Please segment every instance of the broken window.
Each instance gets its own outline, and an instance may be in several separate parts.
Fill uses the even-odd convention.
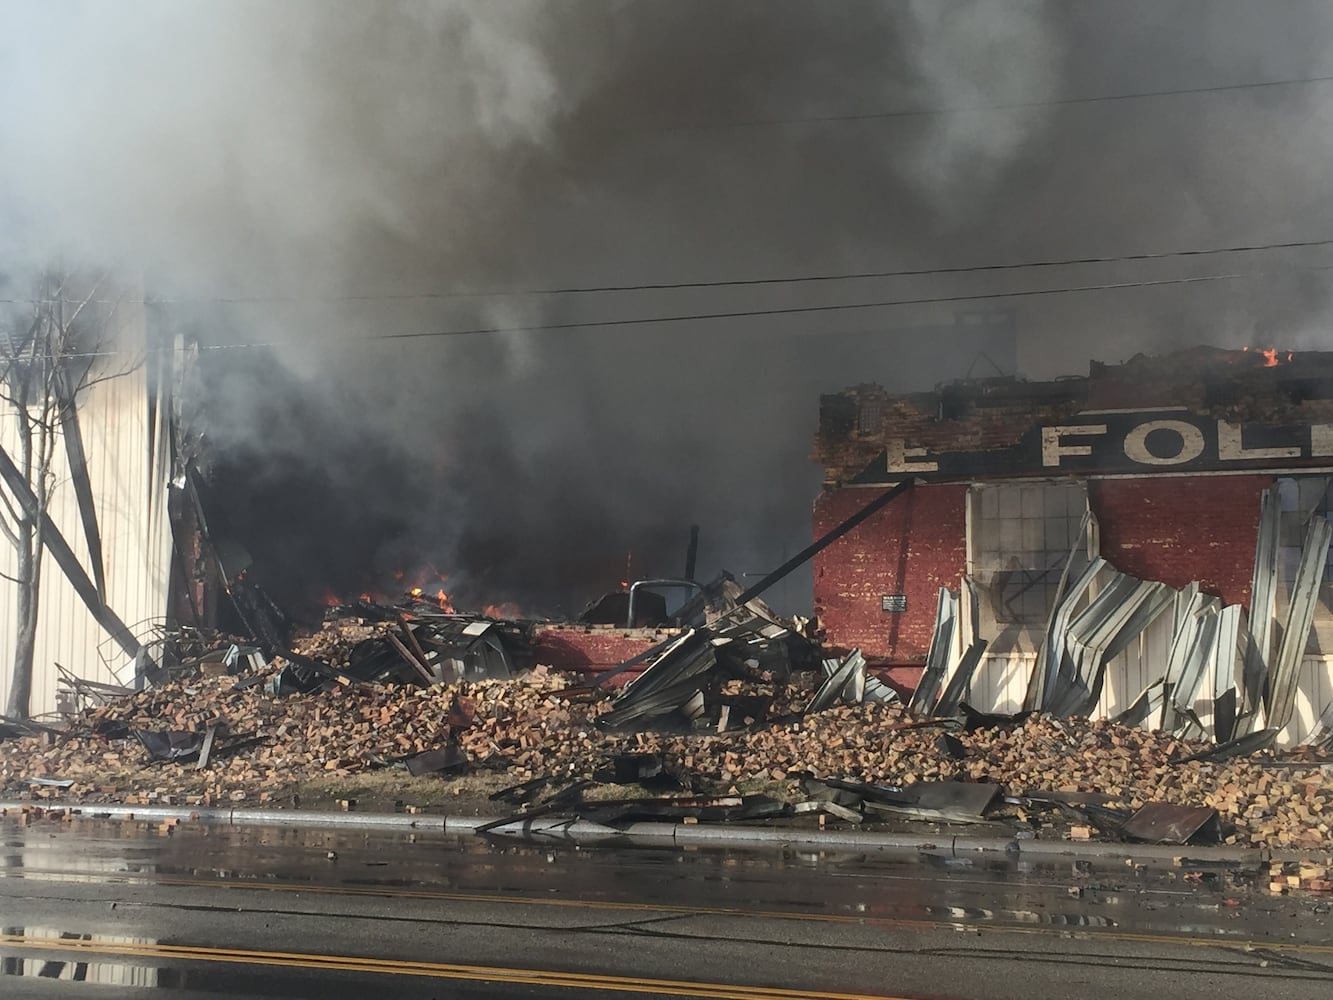
[[[1082,483],[1002,484],[973,486],[970,492],[969,564],[971,574],[989,597],[989,610],[997,625],[1042,626],[1047,621],[1070,550],[1079,538],[1082,519],[1087,506],[1086,491]]]

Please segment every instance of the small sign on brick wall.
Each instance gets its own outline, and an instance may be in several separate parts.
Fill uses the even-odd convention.
[[[890,594],[882,596],[882,612],[895,614],[907,612],[907,596],[904,594]]]

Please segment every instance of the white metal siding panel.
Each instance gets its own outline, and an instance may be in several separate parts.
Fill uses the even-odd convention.
[[[1015,713],[1022,710],[1031,672],[1036,661],[1034,653],[1012,652],[984,655],[973,680],[969,695],[969,704],[981,711],[1000,713]]]
[[[150,518],[149,422],[146,378],[143,369],[93,386],[82,398],[80,420],[102,540],[109,606],[138,634],[145,622],[161,621],[166,613],[171,554],[169,526],[164,518]],[[48,554],[44,562],[31,710],[36,715],[54,712],[58,662],[84,678],[108,682],[131,682],[133,672],[123,668],[118,679],[107,667],[99,653],[109,656],[118,669],[127,663]],[[87,569],[87,546],[62,447],[56,453],[58,480],[49,513]],[[16,596],[14,584],[0,578],[0,708],[8,696],[15,630]],[[137,357],[145,342],[141,307],[123,304],[118,310],[118,347]],[[0,570],[13,576],[15,561],[12,545],[0,538]],[[11,414],[5,413],[0,435],[7,448],[13,449],[16,428]],[[151,486],[162,492],[150,504],[165,503],[166,483]]]
[[[1302,660],[1294,711],[1291,720],[1279,736],[1278,745],[1289,745],[1298,744],[1309,737],[1318,725],[1320,720],[1333,706],[1333,656],[1307,656]]]
[[[1161,678],[1165,672],[1174,626],[1174,616],[1169,610],[1160,616],[1123,651],[1107,664],[1103,688],[1093,718],[1109,718],[1117,716],[1131,705],[1147,685]]]

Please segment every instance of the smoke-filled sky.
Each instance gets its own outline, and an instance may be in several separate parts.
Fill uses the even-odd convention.
[[[235,523],[279,597],[372,587],[396,568],[439,567],[471,604],[515,599],[531,610],[572,610],[625,575],[678,575],[690,523],[702,524],[701,571],[763,572],[806,543],[819,470],[806,460],[821,393],[866,380],[911,390],[996,365],[1040,378],[1189,343],[1329,346],[1329,252],[1317,249],[949,275],[545,295],[485,293],[914,270],[1333,238],[1328,163],[1333,76],[1333,5],[1323,2],[1120,0],[842,0],[838,3],[695,0],[580,0],[372,3],[349,0],[146,0],[121,4],[6,0],[0,17],[0,269],[17,276],[56,257],[142,276],[158,322],[216,345],[276,344],[209,352],[213,439],[229,472],[222,486]],[[385,336],[951,297],[919,305],[414,339]],[[1229,280],[981,301],[984,294],[1239,273]],[[808,575],[777,594],[779,606],[808,607]]]

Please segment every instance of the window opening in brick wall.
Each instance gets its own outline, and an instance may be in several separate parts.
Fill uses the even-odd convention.
[[[877,434],[883,429],[882,412],[879,400],[862,400],[858,412],[858,432],[864,434]]]
[[[969,536],[969,562],[972,575],[990,597],[990,609],[997,625],[1043,625],[1050,613],[1069,554],[1078,539],[1087,503],[1085,486],[1080,483],[1053,484],[1002,484],[974,486],[971,491],[971,522]]]

